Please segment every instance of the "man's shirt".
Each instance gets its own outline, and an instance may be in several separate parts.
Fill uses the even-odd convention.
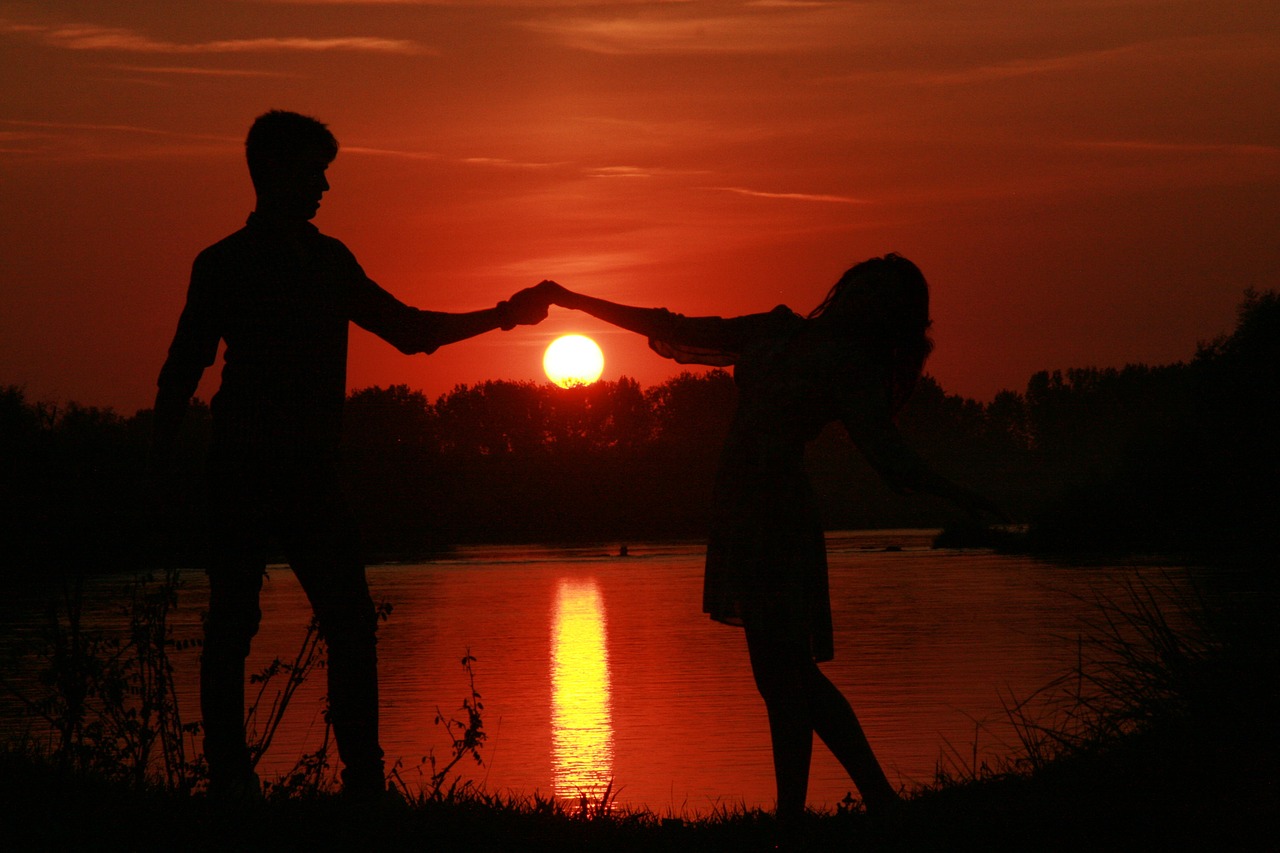
[[[345,394],[349,321],[379,336],[406,353],[432,353],[439,345],[439,314],[408,307],[368,278],[350,251],[338,240],[321,234],[310,222],[280,226],[253,213],[244,228],[201,252],[194,262],[186,303],[158,381],[161,391],[187,400],[194,393],[204,369],[214,364],[220,339],[226,342],[220,388],[212,401],[215,441],[221,448],[251,455],[328,452],[338,445]]]

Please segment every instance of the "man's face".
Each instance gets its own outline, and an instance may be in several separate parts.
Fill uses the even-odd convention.
[[[306,152],[293,159],[273,165],[269,178],[259,190],[260,201],[279,214],[306,220],[312,219],[318,211],[324,193],[331,188],[325,175],[330,162],[323,152]]]

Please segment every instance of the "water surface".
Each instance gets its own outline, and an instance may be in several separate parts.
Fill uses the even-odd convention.
[[[520,546],[462,548],[445,560],[369,568],[374,599],[393,605],[379,642],[384,749],[412,784],[426,755],[448,756],[448,736],[436,716],[466,718],[461,705],[471,691],[461,659],[471,653],[487,736],[483,767],[464,761],[457,770],[493,790],[575,797],[612,783],[618,803],[678,815],[704,813],[719,805],[772,806],[774,795],[767,725],[750,673],[741,630],[712,622],[701,612],[702,544],[629,543],[625,558],[617,545],[560,549]],[[822,667],[850,699],[891,781],[909,789],[931,782],[939,763],[999,762],[1017,747],[1004,710],[1012,700],[1025,698],[1075,664],[1081,617],[1096,594],[1117,594],[1122,578],[1140,574],[1182,577],[1183,570],[1164,567],[1065,566],[980,551],[932,550],[928,530],[831,533],[829,542],[837,659]],[[249,669],[295,654],[309,618],[309,606],[287,567],[272,567],[263,594],[263,624]],[[266,773],[281,773],[321,742],[322,677],[305,685],[263,763]],[[831,810],[852,787],[837,762],[817,743],[808,802]],[[187,572],[174,635],[194,639],[205,592],[203,576]],[[197,719],[196,650],[174,652],[185,718]],[[37,630],[38,618],[13,619],[5,642],[12,645]],[[117,606],[96,598],[94,620],[109,619]],[[103,581],[95,587],[101,597],[120,583]]]

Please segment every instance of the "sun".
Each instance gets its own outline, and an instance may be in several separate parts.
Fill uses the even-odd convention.
[[[588,385],[599,379],[603,371],[604,359],[600,347],[591,339],[583,335],[569,334],[558,338],[549,345],[544,355],[543,362],[544,371],[551,381],[562,388]]]

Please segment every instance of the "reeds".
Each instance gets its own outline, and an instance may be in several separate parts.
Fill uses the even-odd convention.
[[[1077,639],[1077,662],[1074,669],[1044,687],[1034,696],[1006,707],[1021,744],[1020,762],[1034,772],[1061,757],[1107,749],[1125,738],[1186,719],[1204,696],[1204,675],[1226,654],[1222,640],[1213,629],[1210,607],[1197,590],[1165,577],[1160,584],[1143,578],[1125,579],[1120,596],[1095,596]]]
[[[40,648],[36,651],[38,696],[2,678],[0,685],[19,698],[35,720],[44,724],[48,737],[30,745],[59,767],[97,774],[139,789],[154,782],[176,792],[191,793],[203,779],[203,762],[195,743],[200,725],[183,723],[177,699],[170,653],[199,646],[199,641],[175,639],[169,618],[176,603],[179,583],[176,572],[166,572],[158,581],[152,574],[139,577],[124,588],[122,612],[127,627],[122,631],[113,632],[85,625],[83,578],[65,583],[60,601],[49,603]]]
[[[1158,578],[1133,577],[1120,580],[1120,593],[1097,594],[1088,600],[1076,598],[1087,606],[1077,635],[1062,638],[1076,645],[1075,666],[1026,697],[1009,697],[1004,704],[1005,716],[1013,734],[1009,757],[995,762],[980,757],[979,738],[993,735],[994,726],[975,720],[973,739],[966,749],[948,742],[936,768],[933,790],[1034,774],[1073,757],[1103,753],[1132,738],[1174,726],[1187,726],[1210,706],[1224,701],[1242,686],[1237,678],[1222,676],[1245,651],[1223,631],[1224,619],[1195,586],[1162,575]]]

